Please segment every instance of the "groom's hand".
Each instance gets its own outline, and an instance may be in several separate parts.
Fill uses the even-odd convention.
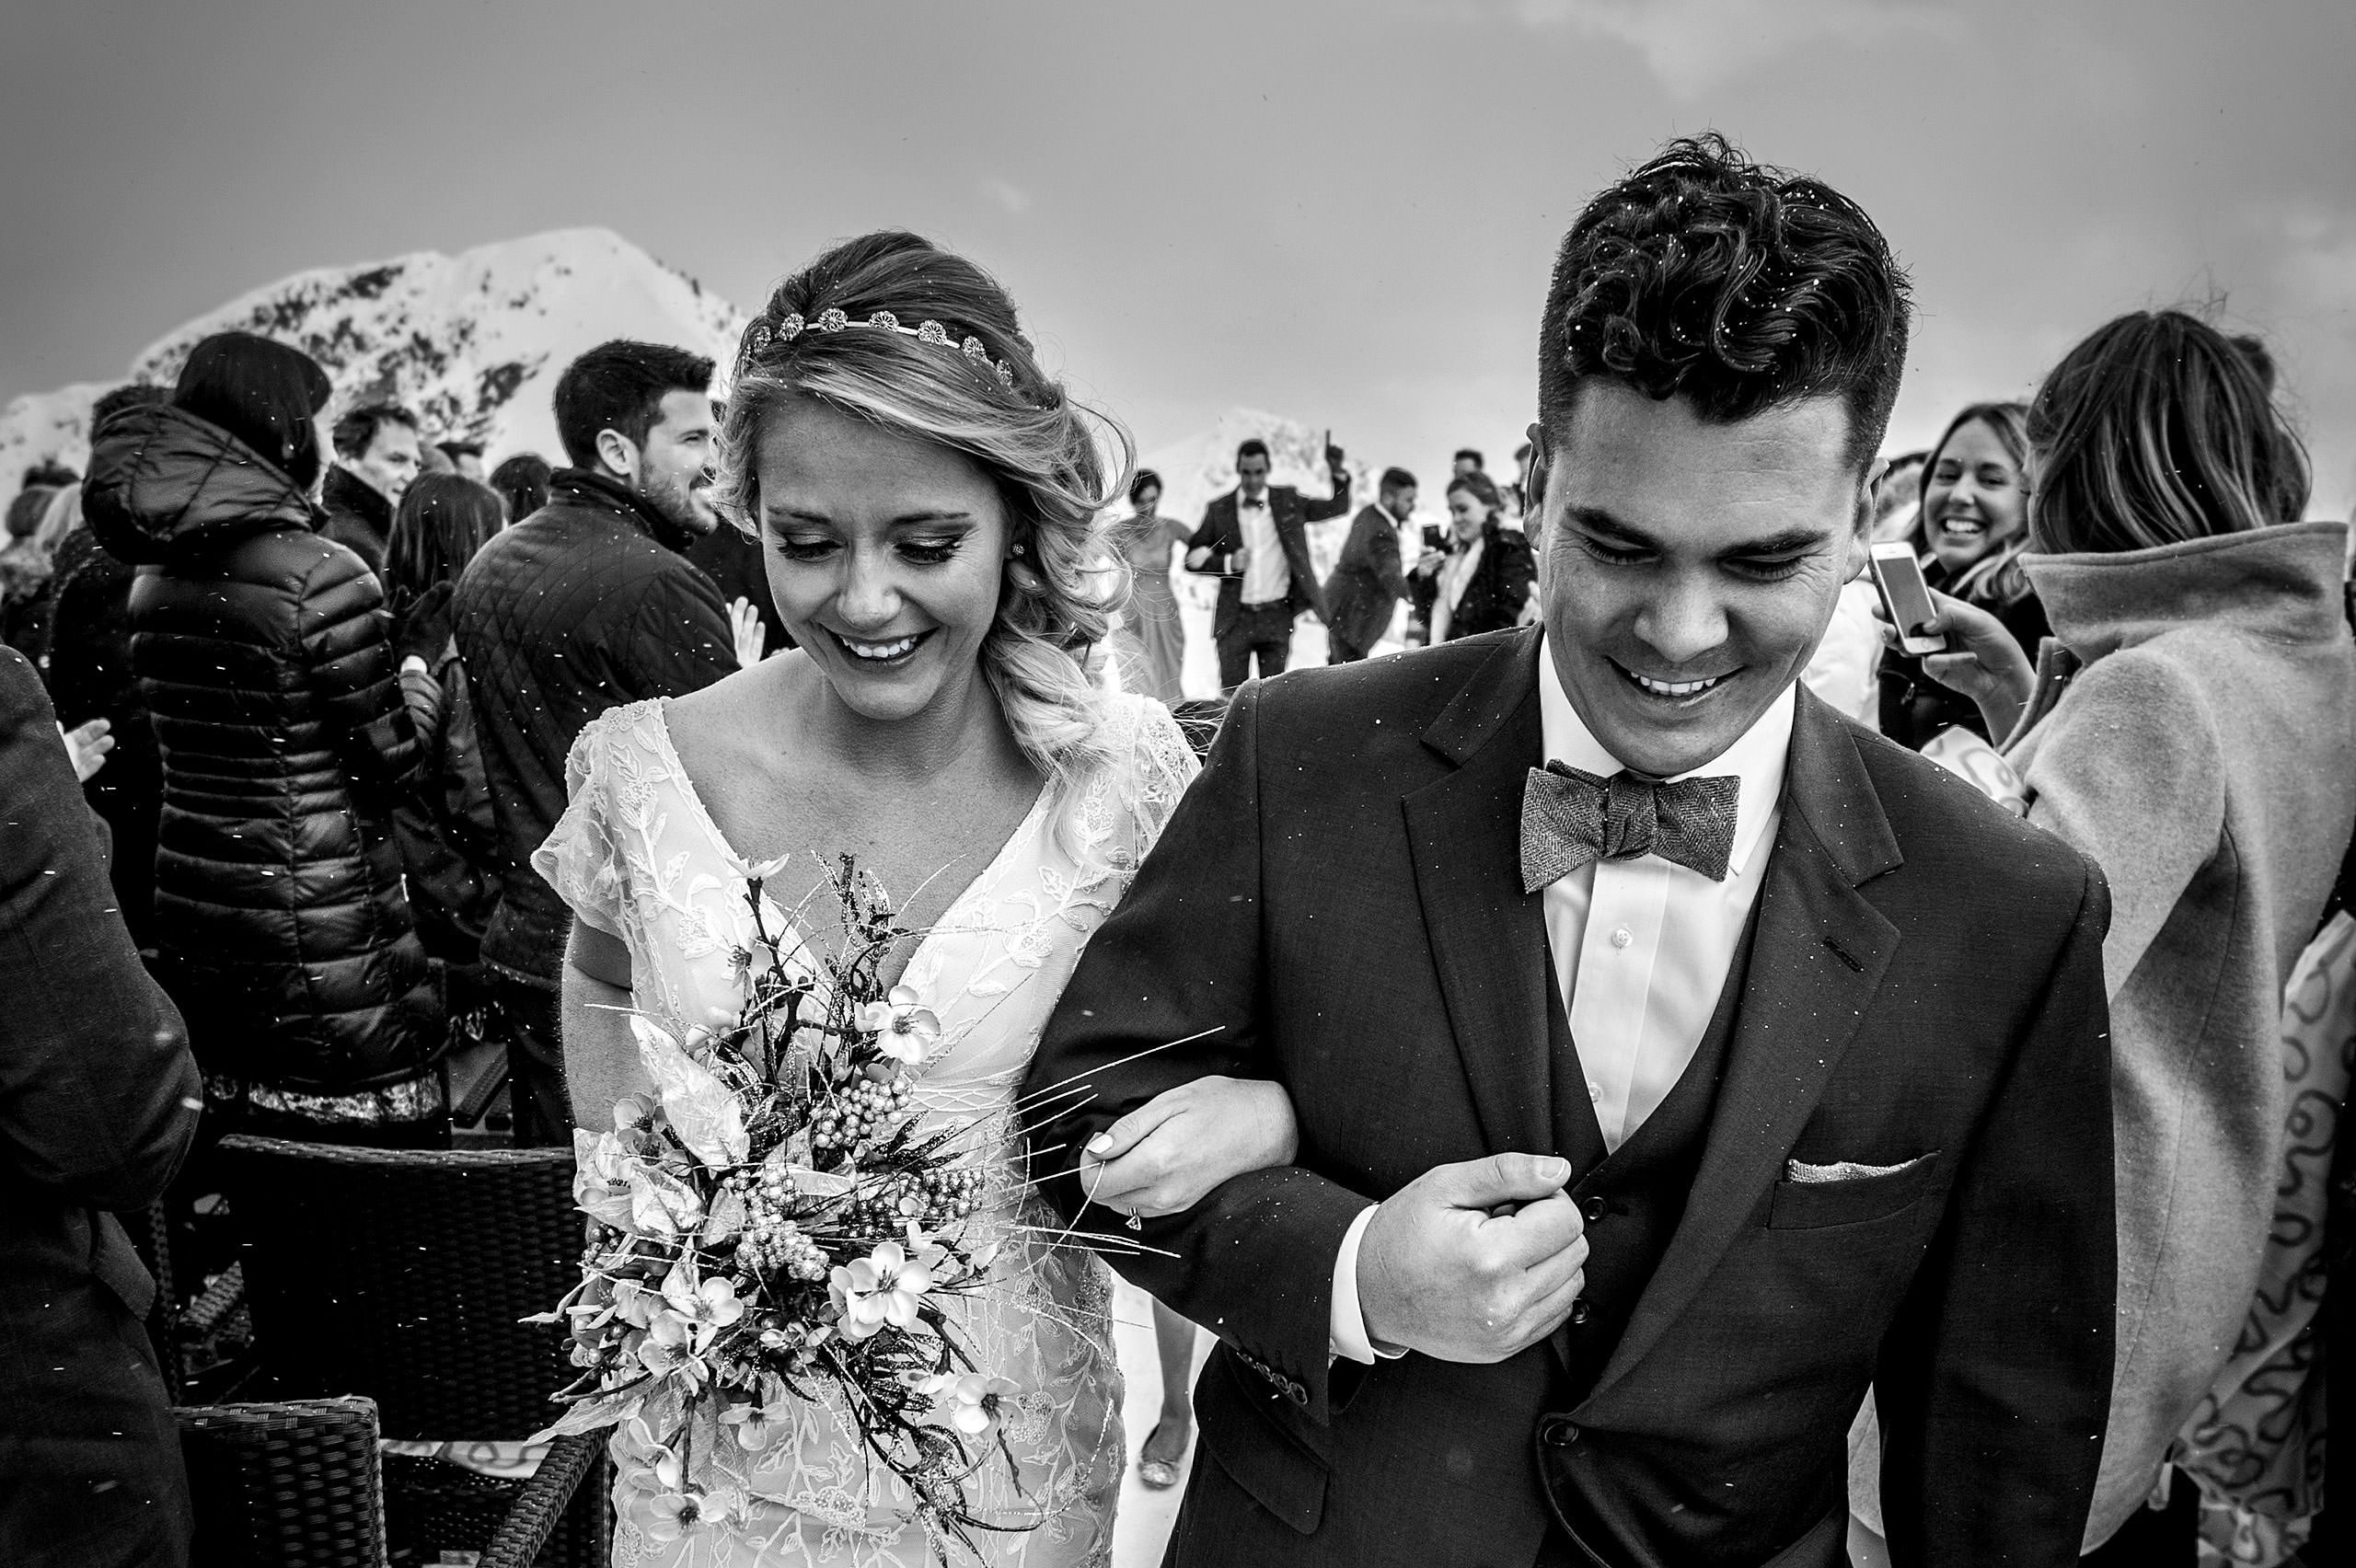
[[[1363,1323],[1372,1340],[1454,1362],[1491,1363],[1506,1359],[1543,1338],[1567,1319],[1584,1286],[1583,1266],[1588,1251],[1578,1208],[1563,1188],[1571,1168],[1558,1158],[1507,1153],[1472,1161],[1436,1167],[1380,1205],[1362,1237],[1357,1275]]]

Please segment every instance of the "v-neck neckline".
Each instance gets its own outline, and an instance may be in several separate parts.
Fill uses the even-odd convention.
[[[654,701],[653,731],[679,793],[711,845],[736,873],[749,879],[756,870],[774,871],[790,862],[796,851],[758,862],[742,854],[730,840],[704,801],[677,751],[668,723],[669,698]],[[1056,790],[1052,776],[1044,782],[1025,815],[987,862],[944,908],[941,916],[919,933],[918,944],[898,974],[902,978],[914,970],[931,947],[935,935],[954,930],[953,919],[985,885],[995,881],[1016,847],[1034,836]],[[811,932],[802,919],[789,911],[784,917],[793,928],[796,942],[814,957],[819,952]]]

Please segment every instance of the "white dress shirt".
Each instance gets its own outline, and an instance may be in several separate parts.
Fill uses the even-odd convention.
[[[1541,896],[1553,972],[1568,1009],[1570,1032],[1607,1151],[1616,1150],[1661,1103],[1688,1067],[1710,1023],[1764,876],[1778,823],[1796,701],[1796,688],[1786,687],[1745,733],[1716,759],[1678,778],[1734,774],[1740,782],[1728,876],[1721,882],[1650,854],[1630,861],[1593,861],[1551,884]],[[1626,768],[1597,741],[1569,701],[1542,636],[1538,655],[1544,756],[1606,778]],[[1369,1363],[1378,1355],[1368,1336],[1357,1293],[1357,1255],[1372,1206],[1346,1231],[1336,1259],[1330,1336],[1334,1354]]]
[[[1242,536],[1247,553],[1242,592],[1242,602],[1248,605],[1282,602],[1289,596],[1291,567],[1275,525],[1268,492],[1264,490],[1256,505],[1247,496],[1238,493],[1238,513]]]

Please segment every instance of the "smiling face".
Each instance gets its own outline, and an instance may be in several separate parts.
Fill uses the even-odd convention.
[[[1468,544],[1481,535],[1487,518],[1487,509],[1479,498],[1468,490],[1458,489],[1448,491],[1447,503],[1455,538],[1459,544]]]
[[[1837,398],[1806,398],[1731,424],[1703,423],[1681,398],[1657,402],[1614,382],[1584,384],[1564,428],[1542,436],[1547,479],[1536,532],[1543,548],[1542,605],[1551,657],[1567,697],[1596,739],[1627,767],[1660,778],[1703,768],[1731,746],[1805,668],[1866,544],[1865,479],[1847,455],[1848,414]]]
[[[422,460],[419,432],[413,427],[387,419],[377,423],[366,450],[349,466],[388,502],[397,505],[420,471]]]
[[[699,536],[710,533],[720,521],[710,499],[715,421],[710,397],[702,392],[676,388],[663,396],[657,421],[651,427],[630,481],[633,487],[676,525]]]
[[[1239,458],[1237,465],[1239,487],[1246,498],[1256,499],[1265,492],[1271,466],[1266,455],[1253,454]]]
[[[997,487],[978,465],[945,447],[896,434],[810,399],[797,398],[769,415],[762,425],[756,457],[762,537],[770,588],[784,624],[848,707],[871,721],[898,722],[966,701],[976,687],[980,647],[996,622],[1010,525]]]
[[[1952,578],[2018,536],[2027,525],[2027,492],[2020,466],[1986,421],[1976,419],[1958,427],[1933,458],[1923,488],[1923,528],[1931,549]]]

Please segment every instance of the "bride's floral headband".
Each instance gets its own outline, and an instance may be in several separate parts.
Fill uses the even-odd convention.
[[[946,326],[930,318],[912,328],[902,324],[893,311],[875,311],[864,321],[853,321],[839,308],[828,308],[809,323],[799,312],[791,312],[774,323],[766,318],[755,321],[745,335],[737,366],[738,375],[773,345],[788,344],[806,331],[835,333],[856,328],[890,331],[959,353],[977,370],[988,373],[1005,390],[1014,390],[1012,370],[1002,361],[991,358],[982,341],[976,336],[965,335],[960,344],[953,341]]]

